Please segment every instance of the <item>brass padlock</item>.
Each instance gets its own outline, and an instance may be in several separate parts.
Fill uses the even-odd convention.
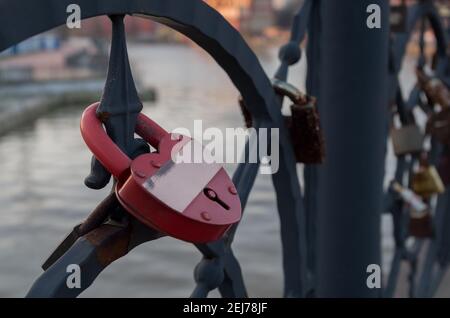
[[[445,187],[441,178],[435,166],[430,165],[428,166],[421,166],[418,171],[413,174],[412,179],[412,188],[414,192],[423,197],[427,198],[435,194],[440,194],[445,191]]]
[[[398,128],[393,128],[391,131],[391,136],[395,155],[400,156],[410,154],[414,154],[419,153],[423,151],[423,145],[425,137],[421,130],[419,126],[412,124],[413,125],[408,125]]]

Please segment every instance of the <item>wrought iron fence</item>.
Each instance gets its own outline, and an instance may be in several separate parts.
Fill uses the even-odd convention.
[[[128,1],[78,0],[83,18],[106,15],[111,18],[113,29],[109,67],[104,93],[97,112],[114,142],[132,159],[150,151],[146,142],[133,136],[142,105],[136,91],[128,60],[123,20],[125,15],[146,17],[181,32],[210,54],[225,71],[241,94],[248,121],[256,128],[280,128],[280,169],[273,177],[281,228],[285,297],[311,297],[353,295],[394,297],[402,261],[409,263],[409,296],[433,296],[448,266],[448,233],[450,205],[449,192],[422,197],[432,226],[429,233],[411,231],[411,224],[415,221],[411,204],[402,194],[412,187],[418,164],[423,168],[432,168],[448,155],[448,144],[432,134],[431,149],[414,150],[397,153],[395,180],[384,195],[384,206],[381,202],[384,157],[389,134],[387,126],[395,130],[416,125],[414,110],[419,106],[430,118],[441,109],[435,105],[442,104],[429,90],[430,79],[425,71],[432,70],[432,77],[446,83],[450,81],[447,35],[432,1],[421,1],[409,7],[403,7],[406,29],[391,33],[388,53],[387,17],[383,18],[383,28],[373,35],[357,29],[353,42],[366,41],[381,47],[362,49],[361,58],[369,58],[375,64],[360,70],[360,59],[356,59],[353,68],[342,70],[351,63],[352,42],[339,43],[346,28],[336,26],[338,18],[355,18],[353,12],[371,3],[364,1],[356,5],[351,1],[343,1],[338,4],[317,0],[306,0],[294,20],[289,42],[280,49],[280,65],[274,77],[278,82],[278,89],[263,70],[256,56],[236,30],[217,12],[200,0]],[[144,225],[126,212],[115,196],[113,187],[111,194],[67,237],[43,266],[45,272],[36,280],[27,297],[75,297],[88,288],[107,266],[141,244],[161,238],[164,234]],[[325,166],[305,164],[305,190],[301,189],[297,172],[297,150],[293,145],[289,129],[281,112],[284,96],[280,89],[288,79],[289,68],[301,59],[304,54],[308,59],[307,92],[317,97],[325,133],[328,157]],[[223,297],[248,297],[239,262],[233,253],[232,244],[238,229],[237,223],[219,241],[194,245],[203,257],[194,270],[195,284],[191,297],[207,297],[212,290],[218,289]],[[0,4],[0,51],[36,34],[49,30],[66,22],[66,7],[74,1],[68,0],[16,1],[2,0]],[[360,278],[366,275],[364,264],[379,263],[379,216],[384,211],[390,214],[394,225],[395,251],[386,285],[381,291],[369,291]],[[421,80],[405,100],[399,84],[399,74],[408,43],[417,24],[420,24],[420,54],[417,67]],[[233,178],[244,211],[261,163],[242,163],[235,172]],[[349,98],[347,108],[338,109],[345,101],[336,99],[336,92],[348,90],[348,80],[340,82],[338,76],[361,76],[361,81],[366,81],[366,72],[375,73],[374,80],[365,82],[360,96]],[[108,185],[111,175],[94,156],[91,165],[91,173],[84,182],[90,189],[101,189]],[[80,289],[70,289],[66,284],[66,267],[78,263],[83,273]],[[438,43],[436,53],[431,60],[426,56],[424,36],[429,22]],[[348,176],[350,182],[367,179],[364,186],[348,185],[342,176]],[[359,132],[342,130],[342,124],[352,128],[369,125]],[[384,13],[389,9],[387,0],[373,1],[380,5]],[[360,272],[354,275],[344,270],[345,265],[350,270],[360,265]],[[307,34],[309,39],[306,54],[300,48]],[[367,109],[356,108],[359,101],[366,99]],[[346,205],[354,218],[350,224],[349,215],[342,211]],[[332,117],[350,122],[336,124]],[[342,280],[348,280],[348,286],[338,286]],[[340,259],[345,260],[336,265],[328,263]],[[353,147],[365,143],[369,144],[357,150]],[[389,63],[389,69],[382,70],[385,61]],[[332,22],[333,9],[339,11]],[[352,242],[358,234],[362,240]],[[343,51],[339,45],[350,45]],[[343,232],[342,241],[335,241]],[[398,116],[401,125],[394,124]],[[366,160],[363,165],[354,160]],[[385,102],[386,110],[379,109]],[[366,114],[377,114],[370,118]]]

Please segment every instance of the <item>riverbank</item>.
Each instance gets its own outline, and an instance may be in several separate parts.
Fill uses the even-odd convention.
[[[104,79],[96,80],[70,81],[65,81],[38,83],[31,83],[23,85],[4,85],[0,87],[0,135],[3,135],[23,125],[36,120],[40,117],[56,109],[71,105],[87,105],[100,100],[104,85]],[[142,102],[154,102],[156,99],[156,89],[146,87],[139,90]]]

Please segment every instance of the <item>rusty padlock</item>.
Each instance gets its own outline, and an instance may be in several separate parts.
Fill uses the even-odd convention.
[[[100,120],[95,114],[99,103],[95,103],[87,108],[83,114],[81,122],[81,132],[84,140],[94,155],[117,180],[116,189],[116,194],[119,201],[127,211],[143,223],[171,236],[188,242],[199,243],[214,241],[220,239],[232,225],[238,222],[241,217],[241,206],[237,190],[222,166],[215,164],[178,162],[176,157],[184,151],[188,151],[195,141],[185,136],[170,134],[143,114],[139,114],[136,133],[159,151],[142,155],[132,160],[121,151],[112,141],[105,131]]]
[[[428,210],[425,212],[420,214],[413,211],[410,213],[409,226],[409,232],[411,236],[418,238],[429,238],[433,236],[433,219],[430,210]]]
[[[430,104],[433,105],[438,104],[444,109],[450,109],[450,91],[448,87],[438,78],[434,77],[434,78],[425,73],[425,71],[421,69],[417,69],[416,72],[418,80],[418,83],[420,87],[425,93]]]
[[[288,97],[292,101],[291,110],[291,116],[284,116],[285,124],[289,131],[290,136],[297,162],[305,164],[318,164],[323,163],[325,156],[325,144],[320,122],[320,118],[317,109],[317,105],[316,98],[303,94],[294,86],[286,82],[277,79],[273,79],[272,84],[275,91],[279,95]],[[253,126],[252,117],[241,96],[239,103],[244,119],[246,127],[249,128]]]
[[[399,128],[395,128],[391,129],[391,137],[393,145],[395,155],[400,156],[410,154],[414,154],[419,153],[423,151],[423,147],[425,136],[422,132],[419,126],[412,124],[410,125],[406,125]]]
[[[425,198],[428,198],[433,195],[442,193],[445,191],[445,187],[439,174],[435,166],[429,164],[425,154],[423,154],[420,161],[420,165],[417,171],[414,172],[412,176],[412,190],[419,195]]]
[[[402,186],[397,182],[393,182],[390,187],[398,194],[402,201],[408,204],[410,210],[409,233],[413,236],[419,238],[430,238],[433,234],[433,229],[431,212],[429,206],[424,202],[420,196],[412,191],[412,190]]]
[[[292,85],[286,82],[277,79],[273,79],[272,84],[277,94],[288,97],[293,104],[290,106],[291,112],[291,116],[287,121],[297,162],[307,164],[319,164],[324,162],[325,156],[325,144],[323,134],[321,127],[319,114],[317,108],[317,101],[315,97],[305,95]]]
[[[427,123],[426,132],[431,135],[444,145],[450,147],[450,108],[446,108],[437,113],[432,114],[429,118]]]

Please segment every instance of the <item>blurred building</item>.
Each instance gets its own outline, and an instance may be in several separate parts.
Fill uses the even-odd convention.
[[[110,37],[111,33],[111,22],[109,18],[105,16],[100,16],[83,20],[81,25],[81,29],[78,30],[74,29],[69,31],[65,27],[64,29],[72,35],[81,35],[99,37]],[[140,37],[151,36],[155,32],[156,28],[156,23],[148,19],[137,17],[129,17],[129,16],[125,18],[125,24],[127,35],[131,37]]]
[[[203,0],[209,5],[221,13],[234,27],[243,32],[253,34],[261,34],[267,28],[273,25],[274,21],[274,10],[272,0]],[[157,24],[148,19],[133,17],[126,17],[125,22],[127,33],[130,37],[138,37],[145,38],[153,35],[160,30]],[[97,17],[82,21],[82,28],[79,30],[71,30],[70,34],[91,35],[101,37],[108,37],[111,33],[111,23],[107,17]]]
[[[61,45],[60,39],[57,35],[50,33],[45,34],[40,34],[18,44],[13,46],[2,52],[0,52],[0,56],[10,56],[17,55],[26,54],[45,51],[54,51],[59,49]]]
[[[218,11],[236,28],[241,32],[253,34],[260,34],[264,32],[264,30],[273,25],[274,19],[274,10],[272,0],[205,0],[206,3]]]

